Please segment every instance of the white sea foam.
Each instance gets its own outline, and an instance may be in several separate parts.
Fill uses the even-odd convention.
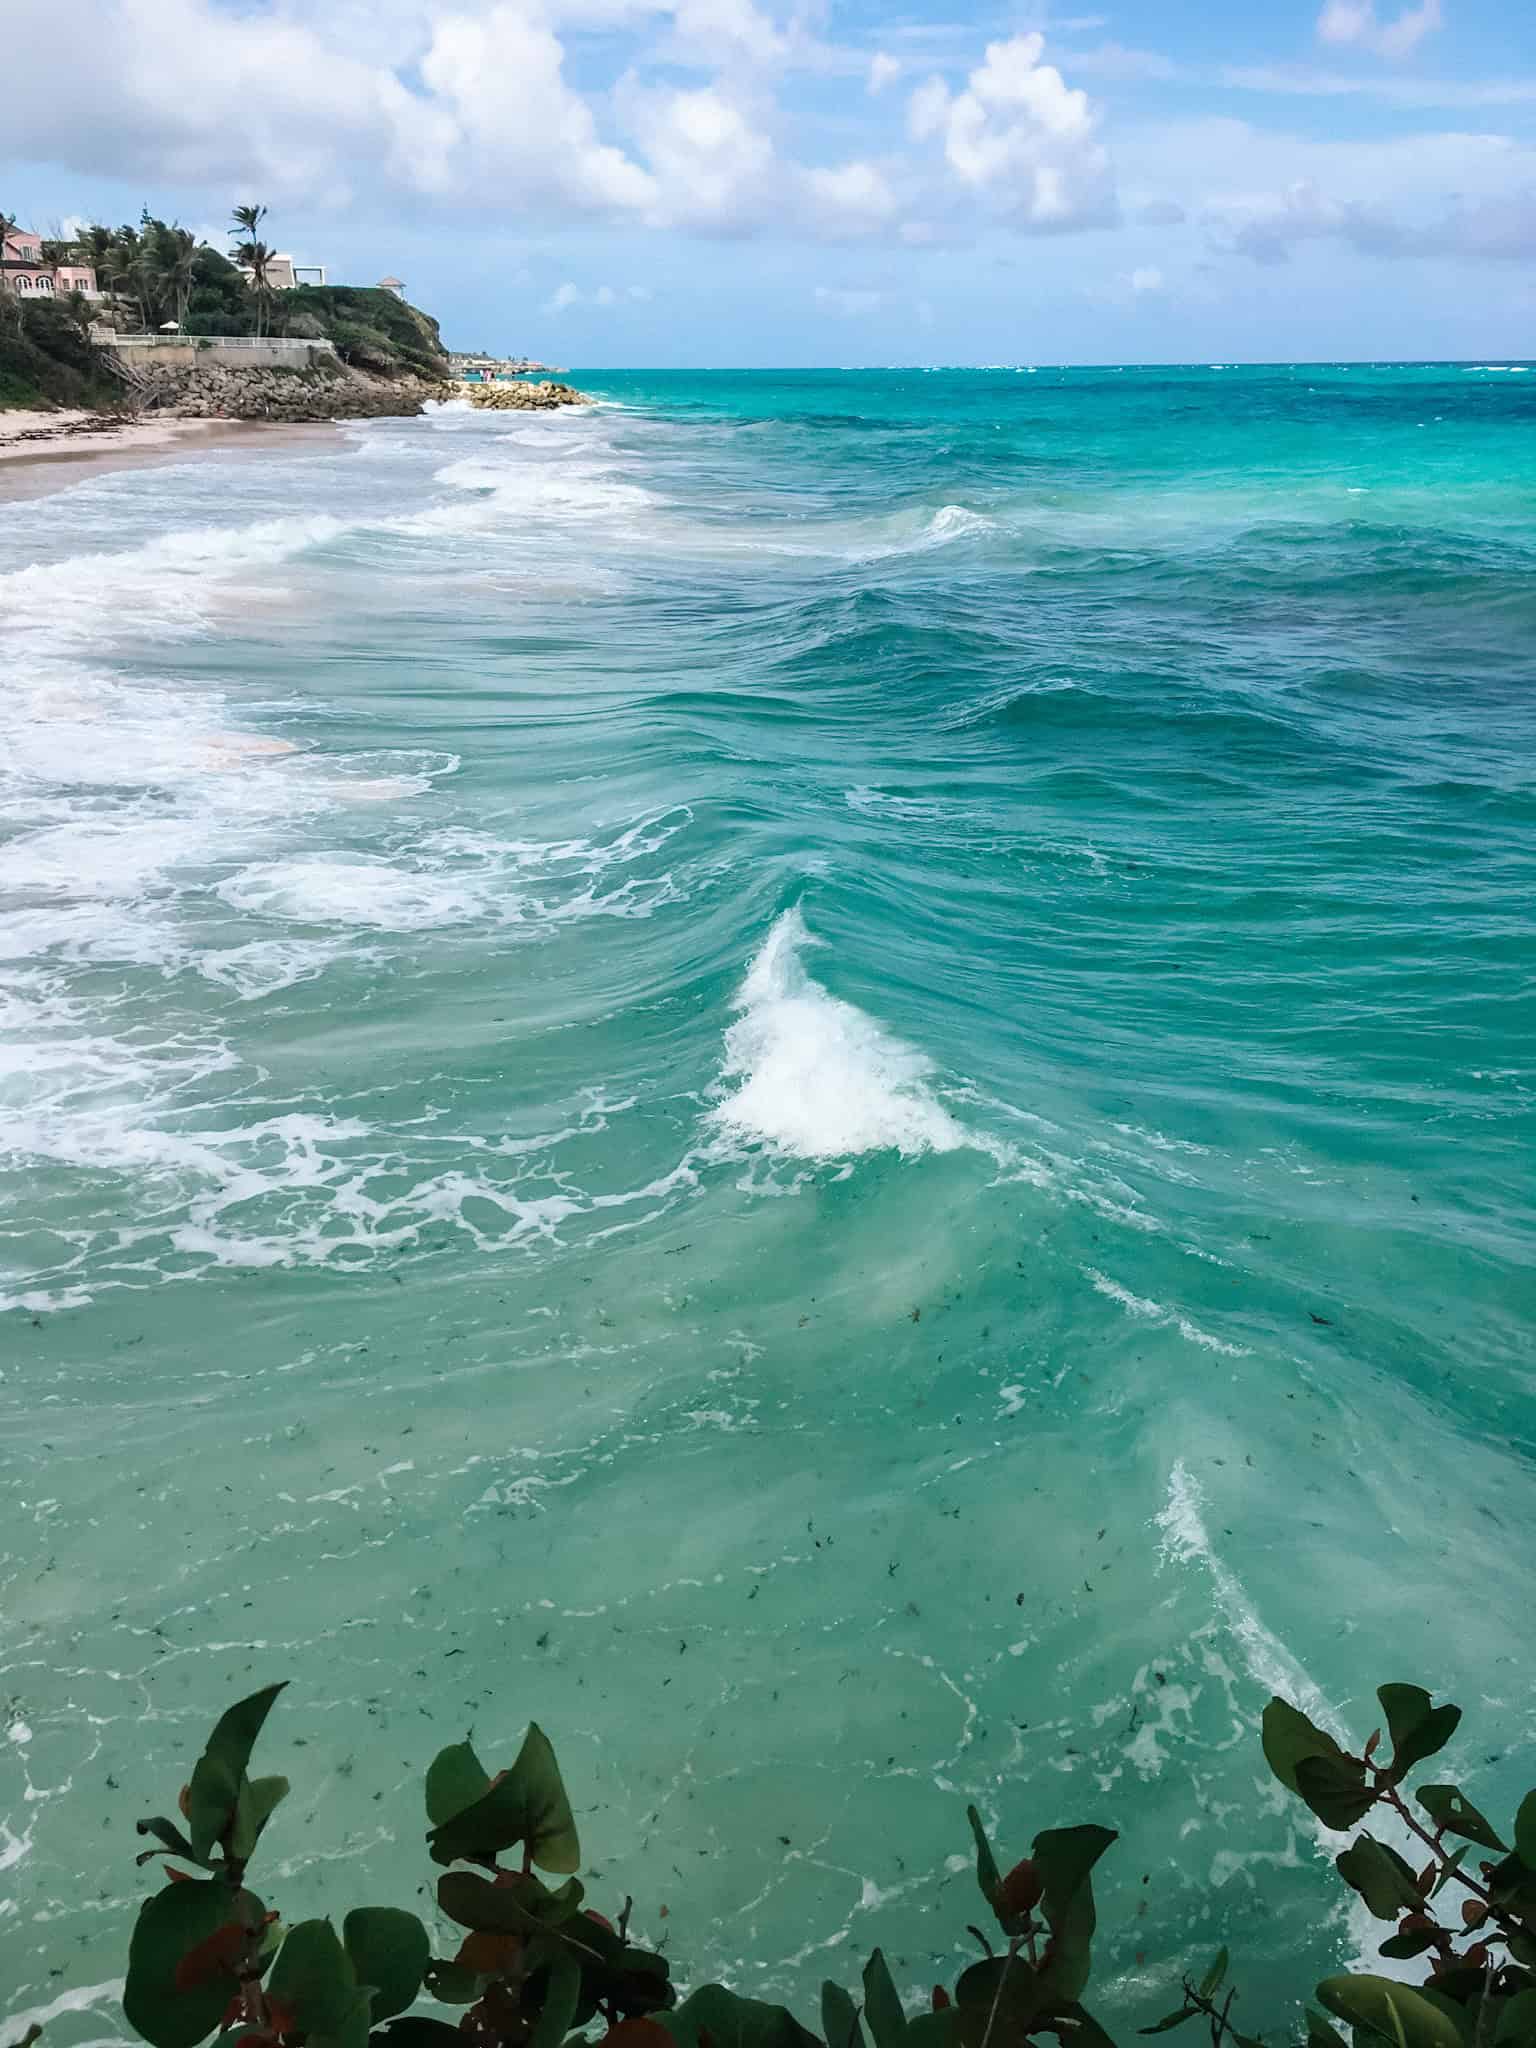
[[[494,906],[495,892],[484,875],[443,873],[397,864],[378,857],[337,852],[312,854],[249,865],[220,884],[216,893],[233,908],[253,914],[299,922],[398,931],[416,931],[471,922],[498,908],[502,916],[517,916],[516,906],[505,900]]]
[[[929,1082],[934,1068],[925,1055],[888,1034],[860,1009],[829,994],[806,972],[801,952],[815,943],[797,907],[780,915],[752,963],[735,1003],[742,1014],[726,1033],[722,1082],[732,1090],[709,1115],[710,1124],[723,1134],[773,1146],[802,1158],[829,1160],[890,1148],[907,1156],[954,1150],[975,1142],[936,1097]]]

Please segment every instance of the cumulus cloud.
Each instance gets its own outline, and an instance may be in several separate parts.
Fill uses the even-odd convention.
[[[956,93],[937,75],[912,94],[908,110],[908,131],[916,142],[938,140],[951,175],[963,187],[986,198],[1014,224],[1043,230],[1108,224],[1117,215],[1109,155],[1098,138],[1098,115],[1083,90],[1069,88],[1057,67],[1041,63],[1043,36],[1033,32],[987,46],[984,63],[970,72],[965,88]]]
[[[1335,239],[1364,255],[1386,259],[1438,257],[1460,260],[1526,262],[1536,257],[1536,184],[1477,198],[1458,198],[1419,215],[1398,214],[1379,201],[1337,198],[1304,179],[1277,193],[1230,201],[1212,208],[1206,218],[1218,243],[1263,265],[1286,263],[1299,243]]]
[[[1162,271],[1154,266],[1140,266],[1131,271],[1128,280],[1132,292],[1138,296],[1163,292],[1165,281]]]
[[[1336,45],[1356,45],[1393,59],[1408,56],[1426,36],[1443,26],[1441,0],[1417,0],[1417,4],[1406,5],[1391,21],[1383,22],[1378,18],[1375,0],[1326,0],[1315,26],[1319,40]]]
[[[899,60],[884,51],[874,53],[870,61],[867,82],[867,90],[872,95],[877,95],[901,76],[902,66]]]
[[[578,287],[573,281],[560,284],[541,309],[547,315],[557,315],[573,308],[584,307],[602,310],[611,309],[625,302],[638,303],[650,301],[654,295],[648,287],[634,285],[621,289],[603,283],[589,289]]]

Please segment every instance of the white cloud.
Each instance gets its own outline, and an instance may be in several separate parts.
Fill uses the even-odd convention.
[[[835,288],[816,286],[813,295],[816,305],[843,318],[864,317],[880,309],[885,301],[885,295],[877,290]]]
[[[540,309],[547,315],[557,315],[574,308],[583,307],[606,310],[627,302],[639,303],[651,300],[654,295],[648,287],[634,285],[620,289],[607,284],[600,284],[589,289],[584,289],[567,280],[559,286]]]
[[[984,63],[970,72],[965,90],[954,94],[942,78],[934,77],[910,96],[908,130],[915,141],[940,140],[949,170],[962,186],[987,196],[1014,224],[1042,229],[1106,224],[1115,217],[1114,180],[1107,152],[1097,138],[1098,116],[1084,91],[1068,87],[1057,67],[1040,63],[1044,37],[1035,32],[987,45]]]
[[[899,60],[884,51],[874,53],[870,61],[867,82],[867,90],[872,95],[877,95],[901,76],[902,66]]]
[[[658,193],[647,214],[652,224],[738,231],[761,225],[774,208],[777,194],[774,142],[754,117],[754,111],[719,83],[690,90],[653,90],[631,86],[624,97],[628,120],[655,179]]]
[[[1154,266],[1140,266],[1130,272],[1128,282],[1133,293],[1137,295],[1155,294],[1164,291],[1165,281],[1162,271]]]
[[[1315,26],[1319,40],[1332,44],[1361,46],[1393,59],[1409,55],[1424,37],[1443,26],[1441,0],[1418,0],[1418,4],[1406,5],[1390,23],[1378,20],[1375,0],[1326,0]]]

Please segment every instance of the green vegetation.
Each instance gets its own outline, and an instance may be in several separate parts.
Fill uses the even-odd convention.
[[[535,1724],[510,1768],[490,1775],[467,1740],[442,1751],[425,1774],[426,1848],[435,1866],[438,1913],[456,1929],[454,1953],[434,1959],[429,1932],[411,1912],[371,1906],[287,1926],[247,1884],[247,1869],[289,1782],[247,1775],[253,1748],[281,1684],[236,1703],[219,1721],[180,1798],[180,1822],[159,1816],[139,1823],[171,1880],[142,1906],[131,1942],[123,2009],[153,2048],[311,2048],[554,2048],[579,2034],[613,2048],[823,2048],[1010,2048],[1044,2039],[1112,2048],[1110,2037],[1086,2009],[1096,1917],[1091,1873],[1118,1837],[1097,1824],[1044,1830],[1005,1875],[975,1809],[969,1810],[979,1890],[996,1924],[996,1938],[970,1928],[982,1953],[954,1982],[904,2000],[879,1949],[864,1967],[857,1995],[832,1982],[823,1987],[818,2035],[785,2009],[707,1983],[679,1997],[669,1958],[630,1942],[631,1899],[611,1921],[585,1904],[577,1826],[551,1745]],[[1370,1814],[1414,1852],[1414,1862],[1366,1830],[1336,1858],[1338,1871],[1373,1916],[1393,1928],[1380,1949],[1415,1982],[1368,1973],[1334,1975],[1315,1990],[1322,2011],[1306,2010],[1308,2048],[1529,2048],[1536,2040],[1536,1792],[1526,1796],[1511,1830],[1513,1849],[1454,1785],[1423,1785],[1409,1802],[1405,1781],[1450,1739],[1462,1716],[1414,1685],[1379,1688],[1390,1757],[1380,1762],[1380,1729],[1354,1755],[1294,1707],[1276,1698],[1263,1715],[1263,1750],[1274,1774],[1330,1831],[1350,1833]],[[1262,2036],[1237,2030],[1225,1949],[1148,2035],[1199,2022],[1215,2047],[1262,2048]],[[425,1998],[455,2015],[453,2023],[418,2009]]]
[[[72,294],[58,299],[23,302],[8,294],[0,294],[0,408],[45,408],[53,406],[108,410],[122,403],[123,385],[114,379],[102,353],[88,340],[87,317],[83,317]]]
[[[70,293],[51,303],[0,292],[0,406],[110,406],[123,395],[87,334],[93,320],[142,333],[174,323],[190,336],[273,336],[332,341],[344,363],[383,378],[440,378],[448,372],[437,321],[381,289],[338,286],[275,289],[269,280],[273,251],[257,234],[268,209],[252,205],[234,209],[234,260],[195,238],[189,230],[143,213],[138,224],[84,226],[71,241],[45,244],[46,258],[90,264],[106,299],[94,302]]]

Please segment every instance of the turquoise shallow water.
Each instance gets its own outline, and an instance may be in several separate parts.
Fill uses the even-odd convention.
[[[603,406],[575,417],[438,414],[351,430],[325,453],[213,454],[2,508],[0,1396],[9,1484],[3,1533],[0,1978],[8,2017],[46,2010],[55,2043],[118,2038],[110,1997],[136,1892],[131,1820],[164,1806],[214,1711],[239,1689],[294,1678],[266,1752],[299,1786],[272,1837],[270,1891],[291,1910],[416,1898],[421,1766],[468,1725],[493,1749],[535,1715],[558,1737],[594,1865],[690,1969],[800,2000],[879,1941],[914,1985],[951,1971],[974,1913],[963,1806],[977,1799],[1007,1844],[1074,1818],[1122,1828],[1102,1881],[1103,2009],[1122,2032],[1162,2011],[1180,1963],[1230,1938],[1253,2027],[1355,1944],[1321,1846],[1265,1783],[1253,1723],[1276,1685],[1365,1732],[1379,1679],[1449,1688],[1471,1714],[1450,1766],[1495,1806],[1529,1782],[1533,1399],[1536,375],[1453,368],[593,375]]]

